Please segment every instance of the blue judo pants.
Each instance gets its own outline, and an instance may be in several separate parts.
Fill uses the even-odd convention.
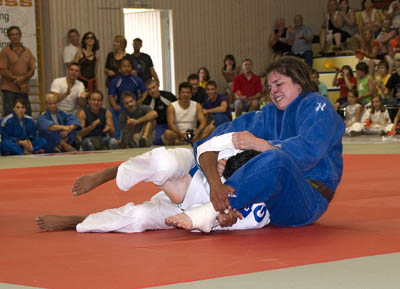
[[[250,160],[236,171],[225,183],[235,188],[235,197],[228,197],[232,208],[240,209],[244,208],[254,203],[265,202],[270,214],[271,224],[278,226],[302,226],[311,224],[317,220],[326,210],[328,206],[328,202],[318,191],[314,190],[307,180],[303,173],[290,157],[288,154],[278,149],[273,149],[260,154]]]
[[[24,153],[24,148],[16,143],[15,141],[12,141],[8,139],[2,141],[1,146],[1,150],[3,155],[23,155]],[[31,141],[33,148],[33,152],[35,152],[40,149],[44,148],[46,144],[46,140],[43,138],[35,138],[35,139]]]

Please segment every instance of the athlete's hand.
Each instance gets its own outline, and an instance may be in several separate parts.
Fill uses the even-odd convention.
[[[217,218],[219,223],[221,227],[229,227],[236,223],[238,218],[241,219],[243,218],[241,213],[235,209],[233,210],[229,210],[229,212],[228,213],[220,214]]]
[[[227,209],[231,209],[230,204],[228,198],[228,196],[233,196],[234,194],[234,190],[231,186],[225,185],[221,183],[216,185],[212,187],[210,187],[210,201],[211,201],[213,205],[215,210],[220,212],[222,213]]]
[[[236,149],[247,150],[253,150],[257,151],[262,152],[272,149],[276,149],[277,148],[269,144],[269,142],[263,139],[257,137],[247,131],[242,131],[240,132],[236,132],[232,134],[232,142],[234,146]]]

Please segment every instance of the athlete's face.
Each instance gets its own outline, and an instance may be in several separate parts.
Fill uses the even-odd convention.
[[[148,85],[147,86],[147,90],[149,95],[153,98],[159,98],[160,96],[159,88],[159,84],[156,82],[152,82]]]
[[[54,97],[52,97],[48,99],[46,103],[47,108],[51,114],[52,112],[54,115],[57,111],[57,105],[56,98]]]
[[[302,89],[300,85],[292,81],[290,77],[273,71],[273,72],[269,73],[267,77],[268,77],[268,88],[270,91],[270,96],[273,102],[279,110],[285,110],[287,106],[297,98],[302,91]]]
[[[23,103],[17,102],[13,108],[13,110],[19,120],[23,120],[22,119],[26,111],[25,105],[21,104]]]

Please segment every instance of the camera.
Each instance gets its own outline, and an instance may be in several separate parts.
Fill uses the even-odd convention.
[[[194,136],[194,130],[190,129],[186,130],[186,136],[185,140],[186,142],[191,143],[192,140]]]

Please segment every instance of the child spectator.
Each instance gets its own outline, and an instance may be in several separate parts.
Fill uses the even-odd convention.
[[[386,97],[384,100],[385,104],[390,105],[397,105],[400,101],[400,61],[396,61],[395,65],[396,73],[393,73],[390,77],[386,85],[385,95]]]
[[[323,96],[328,97],[328,92],[327,87],[324,83],[319,81],[319,74],[317,70],[313,69],[312,68],[311,79],[311,80],[315,82],[317,84],[319,93]]]
[[[346,110],[345,123],[346,127],[345,131],[347,135],[353,136],[357,136],[361,135],[363,127],[363,126],[360,121],[361,111],[361,105],[357,103],[357,99],[356,92],[352,90],[348,92],[347,99],[349,104],[346,106]]]
[[[380,96],[383,100],[385,97],[385,87],[387,83],[391,76],[392,66],[392,65],[389,66],[388,62],[387,62],[383,60],[379,62],[377,72],[373,74],[373,68],[371,67],[373,62],[370,63],[370,74],[372,71],[372,74],[374,79],[376,94]]]
[[[358,97],[358,98],[362,105],[364,105],[370,102],[371,98],[375,91],[375,85],[373,79],[371,75],[369,75],[369,68],[367,64],[363,62],[359,62],[356,66],[357,89]]]
[[[351,67],[347,65],[345,65],[340,69],[341,75],[340,79],[339,77],[338,79],[339,70],[337,68],[335,76],[332,83],[333,86],[338,86],[340,90],[339,98],[336,101],[335,105],[336,111],[340,107],[344,107],[347,103],[347,96],[349,91],[354,89],[356,87],[356,83],[357,81],[353,74]]]
[[[363,130],[365,134],[375,135],[377,134],[381,135],[385,135],[392,130],[393,125],[392,124],[389,114],[387,110],[384,106],[381,100],[380,96],[376,95],[372,98],[372,106],[366,110],[363,116],[363,120],[364,126]]]

